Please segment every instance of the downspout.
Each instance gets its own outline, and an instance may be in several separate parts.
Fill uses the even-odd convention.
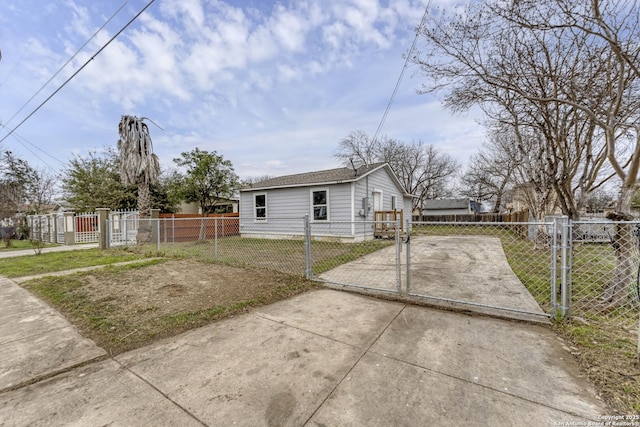
[[[366,192],[365,197],[366,203],[364,207],[363,207],[365,214],[365,218],[363,222],[363,237],[366,241],[367,237],[367,228],[366,221],[368,220],[369,210],[369,191],[368,174],[365,178]]]

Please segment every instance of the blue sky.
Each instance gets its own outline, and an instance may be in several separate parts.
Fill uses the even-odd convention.
[[[150,8],[10,137],[0,144],[0,150],[10,150],[36,167],[61,171],[71,156],[117,144],[117,126],[122,114],[149,117],[164,130],[150,126],[154,148],[163,168],[173,167],[172,159],[194,148],[217,152],[232,162],[237,174],[243,177],[297,173],[341,166],[334,156],[340,140],[353,130],[362,130],[373,136],[389,100],[424,11],[426,0],[304,0],[280,1],[156,0]],[[1,138],[28,115],[145,6],[149,0],[2,0],[0,19],[0,108]],[[415,66],[408,67],[381,134],[404,141],[423,140],[464,162],[478,148],[485,134],[475,115],[453,116],[441,107],[437,98],[416,94],[422,82]],[[89,43],[38,96],[21,111],[17,112],[88,39]],[[93,34],[125,3],[124,8],[92,39]],[[448,7],[451,2],[434,0],[431,4]]]

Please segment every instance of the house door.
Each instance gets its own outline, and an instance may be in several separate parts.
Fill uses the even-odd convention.
[[[382,192],[376,191],[373,192],[374,204],[374,212],[377,211],[382,211]]]

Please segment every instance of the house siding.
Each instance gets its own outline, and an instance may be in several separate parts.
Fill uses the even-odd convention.
[[[411,199],[404,196],[403,191],[397,187],[396,182],[387,172],[386,168],[381,168],[355,181],[340,183],[308,185],[297,187],[247,190],[240,192],[240,229],[242,235],[255,237],[266,236],[275,237],[287,235],[301,237],[305,231],[303,222],[293,218],[301,218],[308,214],[312,220],[311,192],[315,190],[328,190],[328,221],[311,221],[312,235],[317,236],[335,236],[360,239],[373,237],[373,224],[358,225],[357,222],[374,221],[373,191],[378,190],[382,192],[382,210],[391,210],[391,197],[396,196],[397,209],[404,209],[406,219],[410,217]],[[267,221],[254,220],[253,194],[267,193]],[[359,214],[362,210],[362,199],[368,196],[371,208],[366,217]]]

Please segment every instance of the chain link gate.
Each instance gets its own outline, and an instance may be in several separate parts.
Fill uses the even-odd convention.
[[[563,262],[558,269],[558,251],[566,258],[568,246],[559,233],[558,224],[554,222],[526,223],[483,222],[477,223],[451,222],[412,222],[409,227],[411,231],[406,244],[406,295],[429,303],[450,308],[458,308],[529,319],[553,317],[558,309],[557,277],[560,272],[566,276],[568,263]],[[567,283],[565,276],[561,275],[562,283]]]
[[[404,272],[402,260],[404,226],[399,219],[392,221],[366,221],[318,223],[310,222],[305,232],[308,245],[304,256],[309,260],[305,267],[307,277],[334,287],[378,293],[401,295]],[[356,238],[336,237],[338,230],[343,230],[342,235],[350,233]],[[376,236],[375,230],[385,229],[385,236]],[[334,234],[329,233],[330,228]]]

